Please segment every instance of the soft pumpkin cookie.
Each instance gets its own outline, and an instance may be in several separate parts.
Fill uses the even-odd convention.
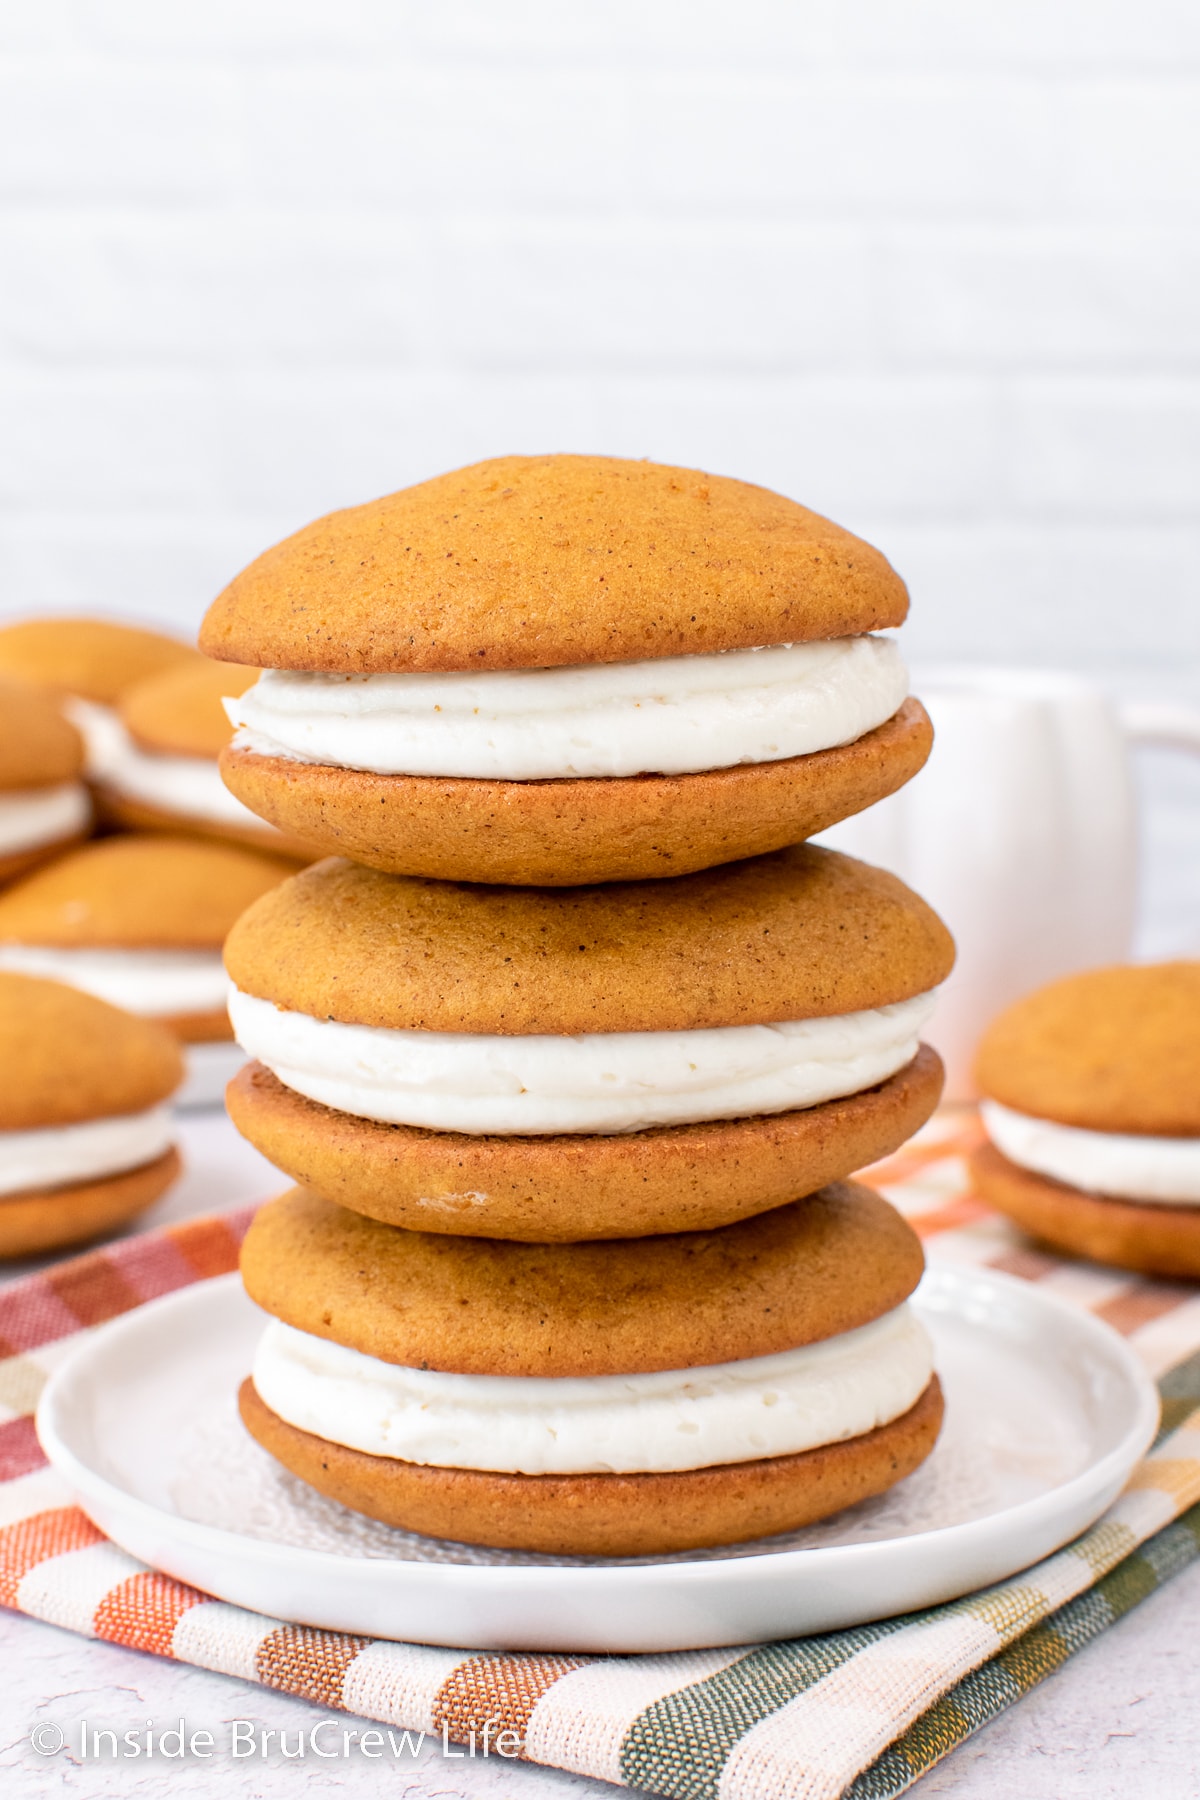
[[[61,980],[146,1017],[158,1019],[186,1043],[229,1039],[221,947],[228,929],[243,910],[290,872],[291,865],[245,849],[190,839],[146,835],[108,838],[85,846],[19,880],[0,895],[0,967]]]
[[[4,882],[54,856],[87,834],[91,823],[91,804],[82,780],[83,746],[79,734],[63,715],[55,696],[26,682],[0,677],[0,882]]]
[[[179,1049],[169,1032],[68,986],[0,971],[0,1256],[35,1254],[81,1242],[121,1226],[159,1198],[180,1171],[167,1102],[184,1075]]]
[[[241,731],[220,759],[227,784],[250,808],[285,831],[386,870],[449,879],[551,885],[669,876],[760,853],[809,836],[903,786],[928,756],[932,733],[892,642],[872,635],[905,619],[905,585],[876,550],[808,509],[760,487],[695,471],[611,457],[499,457],[318,521],[258,558],[211,606],[200,644],[214,657],[263,665],[267,673],[232,708]]]
[[[240,1131],[289,1173],[363,1213],[426,1231],[551,1241],[667,1232],[728,1222],[782,1204],[895,1150],[932,1111],[941,1087],[941,1064],[919,1045],[920,1028],[954,957],[951,940],[935,914],[893,876],[827,850],[804,846],[663,883],[548,890],[456,885],[385,874],[335,860],[308,869],[249,909],[231,932],[225,949],[237,1041],[257,1062],[230,1087],[227,1104]]]
[[[644,1373],[768,1356],[855,1330],[900,1306],[916,1287],[924,1267],[918,1238],[900,1214],[874,1191],[856,1183],[838,1183],[804,1199],[719,1230],[586,1243],[518,1243],[400,1230],[359,1215],[301,1188],[261,1207],[242,1246],[241,1271],[248,1294],[262,1309],[300,1331],[403,1366],[474,1375],[566,1377]]]
[[[976,1070],[990,1142],[973,1158],[972,1173],[981,1194],[1032,1234],[1074,1254],[1154,1274],[1200,1277],[1200,962],[1103,968],[1054,983],[1017,1003],[995,1021],[981,1042]]]
[[[906,1304],[923,1266],[912,1229],[871,1190],[841,1183],[803,1201],[720,1231],[581,1245],[508,1244],[395,1230],[298,1190],[260,1210],[242,1249],[246,1290],[272,1316],[240,1403],[250,1432],[294,1473],[342,1502],[388,1522],[439,1536],[569,1554],[647,1555],[787,1531],[893,1485],[930,1453],[941,1421],[941,1399],[926,1335]]]
[[[117,708],[119,735],[114,734],[97,790],[102,813],[110,821],[130,829],[183,832],[257,848],[307,861],[313,859],[306,846],[286,836],[250,811],[224,786],[217,759],[233,734],[222,700],[242,694],[257,678],[260,671],[194,658],[148,677],[123,693]]]

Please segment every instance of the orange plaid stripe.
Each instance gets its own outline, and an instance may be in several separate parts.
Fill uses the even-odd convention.
[[[104,1598],[94,1615],[94,1630],[98,1637],[163,1656],[171,1656],[173,1635],[179,1620],[193,1605],[204,1602],[207,1595],[154,1571],[147,1571],[130,1577],[111,1590]]]

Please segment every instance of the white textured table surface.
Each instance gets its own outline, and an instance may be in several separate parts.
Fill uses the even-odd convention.
[[[341,1754],[341,1732],[365,1728],[364,1723],[246,1683],[95,1641],[0,1610],[0,1793],[23,1800],[60,1793],[87,1800],[222,1793],[262,1797],[328,1792],[367,1796],[387,1781],[410,1795],[515,1800],[617,1793],[606,1784],[513,1762],[446,1759],[434,1742],[394,1773],[356,1750]],[[1192,1567],[955,1753],[913,1790],[925,1800],[952,1793],[968,1800],[1107,1800],[1195,1800],[1200,1790],[1200,1660],[1195,1623],[1200,1616],[1200,1567]],[[238,1138],[224,1117],[211,1114],[184,1118],[181,1135],[190,1173],[144,1223],[153,1226],[267,1197],[283,1185],[277,1173]],[[80,1722],[121,1735],[173,1728],[182,1717],[188,1730],[212,1733],[213,1755],[165,1761],[159,1757],[80,1762],[77,1751]],[[277,1735],[261,1754],[262,1734],[284,1732],[289,1749],[323,1717],[333,1721],[316,1740],[336,1755],[284,1758]],[[54,1755],[36,1755],[29,1734],[40,1724],[60,1727],[69,1743]],[[254,1752],[234,1756],[235,1721],[241,1721],[240,1743]]]

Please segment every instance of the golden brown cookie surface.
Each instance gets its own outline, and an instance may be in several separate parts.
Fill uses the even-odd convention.
[[[0,887],[44,864],[55,859],[66,850],[85,841],[83,834],[76,835],[24,851],[0,855]]]
[[[83,1243],[120,1228],[156,1202],[180,1175],[181,1163],[177,1151],[172,1147],[156,1160],[139,1168],[94,1181],[0,1197],[0,1257],[10,1258],[38,1254]]]
[[[803,845],[761,858],[667,881],[552,890],[470,886],[388,875],[337,859],[317,864],[266,896],[239,920],[226,945],[226,967],[238,988],[289,1010],[370,1026],[511,1035],[694,1029],[843,1014],[903,1000],[938,985],[952,966],[953,942],[935,914],[894,876],[831,851]]]
[[[606,457],[555,455],[495,458],[318,520],[257,558],[212,604],[201,630],[200,645],[212,657],[275,668],[359,671],[518,668],[635,660],[854,634],[901,624],[907,612],[906,587],[879,552],[826,519],[769,490],[703,472]]]
[[[980,1044],[975,1075],[984,1094],[1019,1112],[1088,1130],[1159,1136],[1200,1136],[1200,960],[1144,965],[1123,965],[1091,971],[1055,982],[1016,1003],[992,1023]]]
[[[83,763],[83,744],[77,732],[62,713],[55,698],[40,687],[18,680],[0,678],[0,797],[7,792],[62,784],[79,778]]]
[[[220,757],[227,785],[250,809],[281,829],[321,848],[385,870],[451,880],[552,886],[669,877],[772,851],[808,838],[898,790],[922,768],[932,744],[932,728],[921,704],[909,698],[893,718],[850,744],[800,757],[686,775],[526,782],[376,775],[227,748]]]
[[[183,1064],[175,1040],[160,1024],[128,1014],[88,994],[53,981],[0,971],[0,1130],[36,1130],[147,1110],[167,1098],[183,1079]]]
[[[244,1067],[227,1088],[227,1108],[238,1129],[285,1174],[345,1207],[411,1230],[552,1242],[713,1229],[768,1210],[843,1178],[894,1151],[931,1116],[941,1091],[942,1071],[937,1054],[924,1045],[911,1065],[874,1089],[800,1111],[612,1136],[482,1137],[381,1124],[337,1112],[295,1094],[259,1063]]]
[[[233,733],[222,705],[222,696],[238,697],[257,680],[260,670],[196,659],[163,670],[123,693],[119,707],[120,717],[137,744],[151,752],[215,760]]]
[[[230,926],[242,911],[292,871],[294,865],[230,845],[179,837],[149,835],[110,838],[89,844],[24,878],[0,894],[0,941],[60,947],[219,948]]]
[[[1018,1166],[989,1143],[971,1154],[970,1171],[976,1192],[1029,1234],[1075,1256],[1147,1274],[1200,1280],[1200,1206],[1167,1206],[1115,1199],[1088,1193]]]
[[[249,1379],[238,1394],[241,1417],[255,1439],[296,1476],[354,1510],[398,1527],[445,1539],[566,1555],[634,1556],[662,1554],[757,1539],[800,1528],[896,1485],[927,1457],[936,1443],[944,1409],[936,1375],[909,1413],[862,1436],[794,1455],[669,1474],[556,1476],[508,1475],[419,1465],[345,1449],[289,1425],[266,1406]]]
[[[241,1274],[252,1300],[297,1328],[391,1362],[465,1373],[561,1376],[612,1374],[702,1366],[774,1353],[855,1329],[900,1305],[919,1281],[924,1261],[916,1235],[889,1203],[859,1184],[841,1182],[809,1198],[716,1231],[601,1242],[544,1245],[403,1231],[342,1209],[306,1190],[295,1189],[259,1210],[242,1248]]]
[[[188,661],[200,661],[199,654],[193,647],[160,633],[108,620],[84,618],[39,618],[0,627],[0,672],[104,704],[113,704],[124,689],[162,669]]]

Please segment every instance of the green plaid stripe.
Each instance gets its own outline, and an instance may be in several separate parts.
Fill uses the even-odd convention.
[[[1158,1382],[1162,1405],[1162,1421],[1158,1441],[1182,1424],[1187,1416],[1200,1405],[1200,1351],[1167,1372]]]
[[[621,1754],[621,1778],[627,1785],[671,1796],[671,1800],[715,1800],[722,1771],[730,1750],[753,1726],[862,1650],[909,1621],[899,1618],[823,1636],[762,1646],[711,1677],[666,1696],[641,1715],[625,1738]]]
[[[1139,1548],[1086,1593],[1077,1597],[957,1684],[846,1790],[845,1800],[890,1800],[904,1791],[969,1736],[1023,1696],[1180,1571],[1200,1557],[1200,1508],[1198,1504]],[[1200,1359],[1194,1359],[1192,1366],[1200,1369]]]

